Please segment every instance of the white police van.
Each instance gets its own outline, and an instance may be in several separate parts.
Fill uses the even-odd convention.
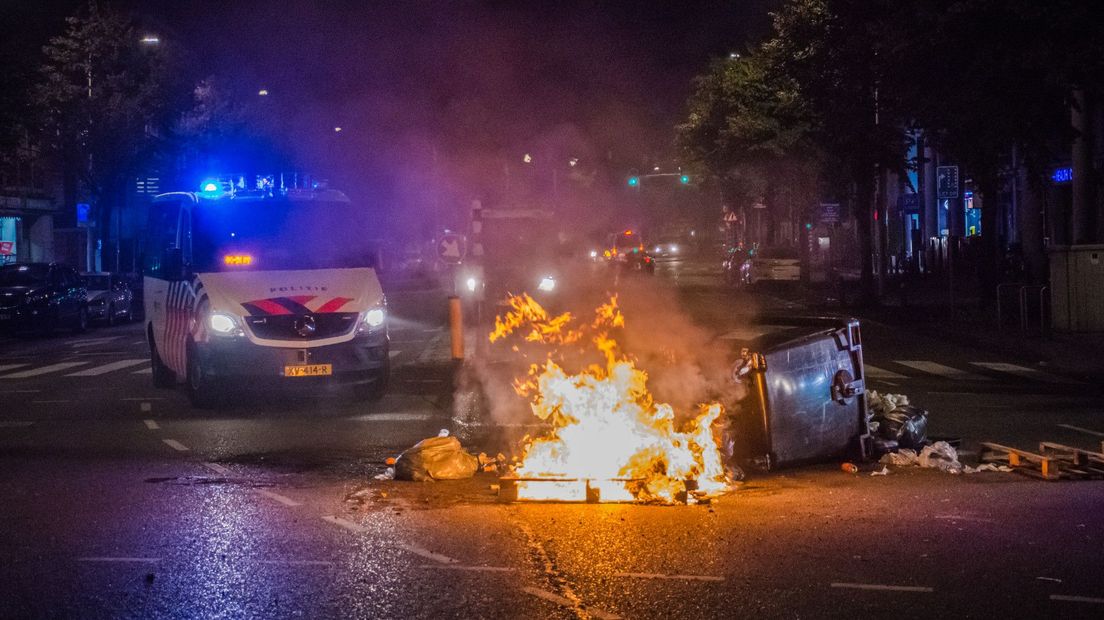
[[[318,383],[349,383],[359,398],[374,400],[385,394],[389,375],[389,346],[385,298],[365,242],[371,236],[365,217],[341,191],[279,188],[267,176],[245,191],[245,181],[207,180],[199,193],[167,193],[153,199],[144,248],[144,309],[154,385],[164,388],[183,382],[194,406],[213,407],[237,386],[319,387]]]

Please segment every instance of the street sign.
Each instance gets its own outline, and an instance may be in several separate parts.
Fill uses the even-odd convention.
[[[438,257],[444,262],[453,264],[457,264],[461,262],[466,254],[466,240],[464,236],[459,234],[450,232],[442,235],[437,242],[437,249]]]
[[[819,208],[820,222],[832,224],[840,222],[840,203],[820,203]]]
[[[960,194],[959,171],[958,166],[937,166],[936,173],[937,198],[944,199],[958,198]]]

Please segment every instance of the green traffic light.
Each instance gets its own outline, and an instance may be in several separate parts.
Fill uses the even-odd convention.
[[[685,184],[689,184],[690,182],[690,177],[687,175],[681,175],[680,179],[680,183]]]
[[[633,187],[638,186],[640,181],[638,177],[634,176],[630,176],[628,179],[628,185]]]

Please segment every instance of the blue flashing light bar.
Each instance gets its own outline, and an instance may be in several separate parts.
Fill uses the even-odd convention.
[[[1073,174],[1072,167],[1062,167],[1054,170],[1051,176],[1051,180],[1056,183],[1067,183],[1073,181]]]

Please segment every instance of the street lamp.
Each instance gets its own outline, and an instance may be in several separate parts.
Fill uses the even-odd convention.
[[[160,42],[160,38],[156,35],[144,35],[140,40],[141,43],[147,45],[158,45]]]
[[[258,92],[258,96],[267,96],[269,95],[269,91],[265,88],[261,88]]]

